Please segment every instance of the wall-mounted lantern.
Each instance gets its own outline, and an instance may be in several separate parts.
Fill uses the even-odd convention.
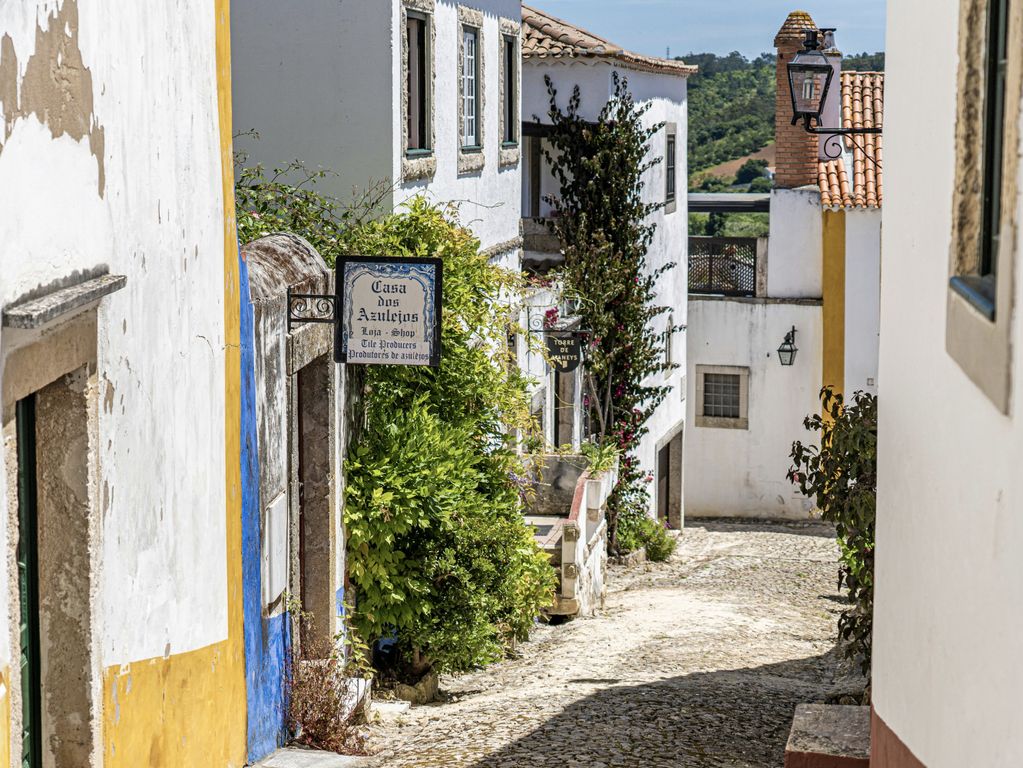
[[[856,143],[854,136],[884,133],[882,127],[860,128],[823,127],[821,118],[825,108],[834,77],[834,70],[824,49],[827,44],[834,45],[833,37],[829,34],[825,38],[825,45],[821,44],[819,30],[807,30],[805,34],[804,49],[796,54],[787,66],[790,92],[793,110],[792,126],[802,121],[807,133],[828,135],[823,145],[824,152],[829,159],[836,159],[842,155],[842,144],[838,137],[848,137],[851,142]],[[864,151],[863,156],[876,167],[881,167],[871,154]],[[825,30],[830,34],[834,30]]]
[[[791,330],[786,333],[784,340],[778,351],[779,360],[782,366],[793,366],[798,350],[795,344],[796,329],[794,325]]]

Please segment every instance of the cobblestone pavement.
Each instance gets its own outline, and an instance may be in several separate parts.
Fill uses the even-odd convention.
[[[821,523],[767,523],[690,521],[670,563],[612,570],[606,607],[597,617],[541,628],[520,649],[520,656],[476,673],[441,680],[446,702],[414,709],[396,722],[372,728],[371,743],[378,751],[373,765],[382,768],[531,768],[535,766],[602,768],[619,767],[779,768],[795,703],[825,700],[845,684],[835,646],[837,616],[841,609],[836,593],[837,551],[831,528]]]

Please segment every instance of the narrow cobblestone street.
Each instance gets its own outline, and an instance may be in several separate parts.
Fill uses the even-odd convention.
[[[379,768],[525,768],[535,766],[753,768],[780,768],[794,706],[800,702],[823,701],[844,690],[840,659],[835,651],[836,623],[841,607],[836,590],[837,550],[830,526],[819,523],[766,524],[761,522],[696,521],[689,524],[670,563],[612,570],[606,607],[597,617],[538,629],[517,657],[481,672],[441,680],[446,702],[414,709],[395,722],[374,727],[371,738]],[[855,689],[857,679],[846,679],[845,688]]]

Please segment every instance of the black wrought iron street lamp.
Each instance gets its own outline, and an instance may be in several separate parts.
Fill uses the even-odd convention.
[[[790,92],[793,110],[792,126],[802,121],[806,132],[827,135],[824,150],[828,158],[835,159],[841,155],[841,143],[837,138],[883,134],[883,127],[844,128],[840,127],[822,127],[822,116],[828,102],[828,97],[834,78],[834,69],[821,44],[818,30],[807,30],[805,34],[804,49],[796,54],[787,66]],[[876,165],[875,159],[864,151],[864,156]],[[832,144],[838,146],[836,151]]]
[[[779,360],[782,366],[793,366],[798,350],[795,344],[796,329],[794,325],[791,330],[787,332],[783,342],[778,351]]]

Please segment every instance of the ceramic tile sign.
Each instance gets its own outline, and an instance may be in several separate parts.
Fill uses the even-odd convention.
[[[582,339],[579,333],[568,331],[546,331],[546,338],[547,351],[554,369],[559,373],[569,373],[575,371],[582,360]]]
[[[440,259],[425,259],[346,256],[337,258],[335,277],[340,326],[335,341],[335,359],[340,363],[377,365],[440,366],[442,267]]]

